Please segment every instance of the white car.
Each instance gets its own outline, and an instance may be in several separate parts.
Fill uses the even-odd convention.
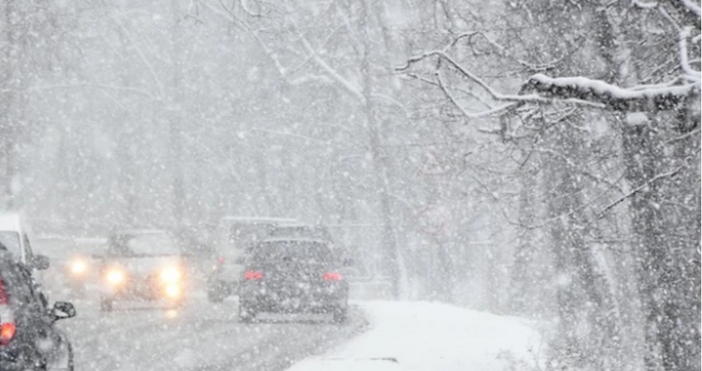
[[[49,268],[49,259],[43,255],[35,255],[32,250],[33,244],[31,229],[26,221],[18,213],[0,213],[0,243],[3,247],[14,255],[18,261],[24,264],[33,271],[38,270],[43,270]]]

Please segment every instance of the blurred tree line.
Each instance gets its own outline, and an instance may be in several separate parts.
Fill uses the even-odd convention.
[[[555,323],[549,354],[552,368],[678,370],[699,369],[700,331],[700,204],[699,3],[692,1],[512,1],[494,2],[441,0],[191,1],[89,1],[3,0],[2,7],[0,146],[0,199],[5,208],[21,209],[44,229],[95,236],[122,225],[209,229],[224,215],[286,216],[333,225],[376,282],[387,283],[387,296],[446,301],[492,311],[525,315]]]

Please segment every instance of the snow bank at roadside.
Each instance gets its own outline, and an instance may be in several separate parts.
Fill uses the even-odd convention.
[[[527,371],[534,368],[536,360],[543,354],[541,338],[536,330],[524,319],[494,315],[439,303],[419,302],[359,302],[358,304],[367,314],[371,328],[366,332],[327,354],[307,359],[293,366],[289,371],[348,371],[353,370],[376,371],[397,371],[401,370],[424,371],[458,371],[473,370],[488,371],[521,370]]]

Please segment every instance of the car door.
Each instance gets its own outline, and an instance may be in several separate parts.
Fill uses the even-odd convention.
[[[53,330],[53,318],[48,309],[48,304],[43,294],[36,289],[37,285],[32,276],[30,270],[21,264],[14,264],[7,267],[11,270],[11,274],[14,278],[10,289],[15,301],[19,315],[18,322],[18,332],[23,332],[20,334],[28,343],[43,344],[36,347],[45,359],[51,358],[51,354],[60,340],[59,335]],[[51,344],[52,346],[46,348],[45,344]]]

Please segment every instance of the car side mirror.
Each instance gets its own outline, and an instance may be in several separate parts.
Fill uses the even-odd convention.
[[[41,255],[36,255],[33,257],[32,264],[33,268],[37,269],[38,270],[45,270],[49,268],[50,266],[50,260],[47,256]]]
[[[70,318],[76,316],[76,312],[75,308],[72,303],[59,301],[55,302],[51,312],[55,320]]]

